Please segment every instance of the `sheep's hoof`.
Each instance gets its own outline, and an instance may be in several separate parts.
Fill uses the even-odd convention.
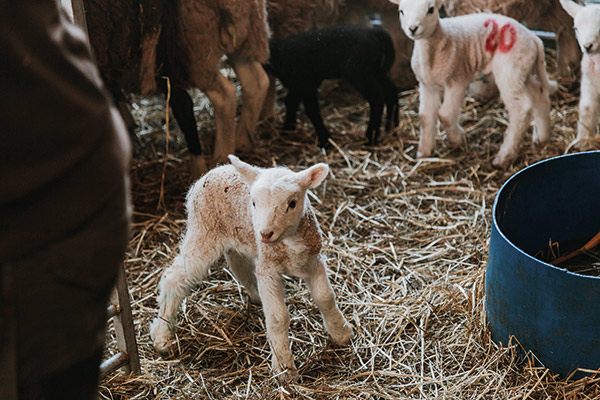
[[[296,130],[296,123],[291,123],[285,122],[281,129],[281,130],[286,131],[292,131]]]
[[[164,355],[169,353],[171,349],[171,333],[168,327],[167,323],[157,318],[150,326],[150,336],[153,342],[154,347],[157,352]]]
[[[570,143],[567,148],[567,151],[572,148],[576,150],[577,151],[585,151],[590,150],[594,148],[592,140],[584,139],[576,139]]]
[[[330,333],[331,338],[334,343],[341,346],[345,346],[349,344],[354,334],[353,328],[346,322],[341,329],[338,329],[335,333],[331,332]]]
[[[297,370],[294,368],[288,368],[280,372],[276,375],[276,377],[280,385],[286,385],[289,383],[296,381],[299,375],[298,374]]]
[[[498,169],[506,170],[511,164],[511,159],[508,157],[502,157],[499,155],[497,156],[496,156],[492,162],[493,167],[497,168]]]

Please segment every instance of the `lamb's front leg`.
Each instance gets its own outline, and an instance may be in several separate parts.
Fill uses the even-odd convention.
[[[421,83],[419,86],[420,99],[419,114],[421,125],[420,139],[417,154],[417,158],[426,158],[431,156],[435,144],[437,127],[436,126],[441,97],[441,92],[433,87],[426,86]]]
[[[464,131],[460,126],[458,122],[459,113],[463,103],[466,92],[467,85],[456,84],[445,89],[443,102],[438,113],[440,119],[446,130],[447,137],[452,147],[458,147],[466,143],[466,139]]]
[[[309,276],[305,278],[314,300],[318,307],[323,317],[325,326],[327,331],[334,342],[341,345],[345,345],[349,343],[353,335],[353,330],[342,314],[337,306],[334,293],[327,277],[325,262],[320,258],[314,261],[314,266],[311,270]]]
[[[275,372],[279,374],[278,379],[283,382],[293,379],[297,374],[290,347],[289,336],[288,338],[290,319],[289,313],[284,301],[284,293],[282,280],[280,275],[276,272],[259,264],[256,273],[259,294],[262,304],[266,322],[267,336],[270,343],[272,354],[272,367]]]
[[[598,114],[600,107],[598,95],[595,91],[593,84],[587,75],[583,75],[581,83],[581,92],[579,106],[579,112],[578,131],[576,139],[571,144],[576,150],[588,150],[592,148],[592,143],[596,128],[598,118]]]

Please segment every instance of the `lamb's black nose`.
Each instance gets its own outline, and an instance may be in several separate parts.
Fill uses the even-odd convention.
[[[412,25],[414,26],[410,26],[409,29],[412,35],[413,33],[413,36],[418,29],[418,26]]]
[[[589,53],[591,52],[593,45],[594,44],[588,43],[590,44],[585,44],[584,47],[586,52]]]

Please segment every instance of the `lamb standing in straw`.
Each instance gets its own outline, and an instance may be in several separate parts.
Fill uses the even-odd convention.
[[[597,129],[598,115],[600,108],[600,5],[592,5],[582,6],[570,0],[561,0],[562,7],[573,17],[576,35],[583,54],[581,64],[582,75],[581,80],[578,129],[577,138],[568,146],[580,150],[587,150],[593,148],[594,138]]]
[[[201,282],[206,277],[209,267],[224,255],[233,274],[244,286],[253,302],[262,302],[266,323],[267,334],[272,350],[272,367],[282,381],[293,378],[296,373],[288,336],[290,317],[284,301],[282,274],[301,278],[305,280],[317,305],[321,311],[327,331],[334,342],[344,345],[350,341],[354,332],[337,307],[333,291],[328,281],[325,263],[321,255],[321,231],[305,191],[319,185],[329,173],[329,166],[321,163],[297,173],[282,167],[263,169],[251,166],[230,155],[231,164],[215,168],[194,184],[187,195],[187,230],[180,247],[180,251],[170,267],[166,269],[160,281],[159,314],[150,329],[155,348],[162,353],[168,351],[179,307],[194,285]]]
[[[452,146],[461,146],[465,141],[464,131],[458,124],[458,118],[468,85],[477,76],[488,73],[493,74],[509,114],[509,125],[499,152],[493,161],[493,165],[500,168],[506,168],[517,158],[519,143],[530,121],[531,110],[536,123],[532,142],[545,142],[550,138],[549,95],[552,88],[545,69],[544,49],[541,40],[514,19],[495,14],[472,14],[458,17],[439,19],[440,0],[389,0],[399,6],[400,20],[404,32],[415,41],[411,64],[419,83],[421,132],[417,158],[430,157],[435,143],[437,116],[445,127],[448,139]]]

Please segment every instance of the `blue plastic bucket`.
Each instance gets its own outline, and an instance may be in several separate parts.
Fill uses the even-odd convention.
[[[549,240],[560,242],[589,238],[600,232],[600,152],[594,151],[557,157],[537,163],[522,170],[510,178],[498,192],[493,209],[493,220],[486,276],[486,314],[493,341],[506,344],[513,335],[526,351],[531,351],[542,364],[561,376],[567,376],[577,368],[596,370],[600,368],[600,277],[576,274],[541,261],[530,255],[548,246]]]

